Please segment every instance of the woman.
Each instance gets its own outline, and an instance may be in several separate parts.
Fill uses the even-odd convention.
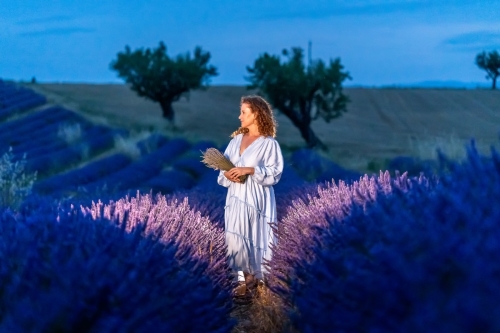
[[[218,184],[228,188],[225,209],[225,232],[230,266],[238,273],[238,280],[240,284],[235,292],[238,296],[246,293],[244,273],[255,275],[257,279],[262,280],[266,271],[263,265],[263,259],[270,260],[271,256],[270,244],[274,243],[274,238],[270,224],[277,221],[276,206],[273,186],[280,180],[283,169],[283,156],[279,145],[275,138],[277,125],[270,106],[261,96],[245,96],[241,98],[240,109],[240,117],[241,127],[231,135],[232,139],[223,154],[236,166],[227,172],[221,171],[218,177]],[[243,184],[238,178],[243,175],[248,175],[246,180]]]

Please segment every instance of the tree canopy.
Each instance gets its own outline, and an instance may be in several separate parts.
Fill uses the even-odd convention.
[[[487,74],[486,77],[488,79],[492,79],[492,89],[496,89],[496,81],[500,74],[500,54],[496,51],[492,51],[488,53],[484,51],[476,55],[475,64],[481,69],[485,70]]]
[[[279,56],[264,53],[256,59],[253,67],[246,67],[250,75],[247,79],[251,83],[247,88],[260,90],[274,107],[287,116],[298,129],[309,147],[319,147],[326,150],[326,147],[310,128],[311,121],[321,118],[327,122],[339,117],[346,111],[349,98],[342,92],[342,83],[347,79],[351,79],[349,73],[344,70],[339,57],[326,64],[321,59],[312,61],[306,66],[302,49],[295,47],[289,51],[285,49],[281,53],[287,59],[282,62]]]
[[[196,47],[192,57],[188,52],[172,58],[167,55],[167,49],[164,43],[160,42],[157,49],[142,48],[132,51],[129,46],[125,46],[125,52],[119,52],[116,59],[112,61],[110,65],[111,69],[117,72],[119,77],[123,78],[138,95],[159,103],[163,112],[163,117],[172,122],[174,121],[174,111],[171,104],[191,90],[207,88],[210,77],[218,75],[216,68],[208,63],[210,59],[210,53],[203,51],[200,47]]]

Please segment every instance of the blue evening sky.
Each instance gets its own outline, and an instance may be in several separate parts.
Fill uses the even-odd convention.
[[[426,81],[486,82],[485,74],[474,65],[475,54],[483,50],[500,50],[500,0],[406,0],[285,0],[214,0],[152,1],[132,0],[0,0],[0,78],[28,80],[34,75],[40,82],[122,82],[109,68],[109,63],[127,44],[133,49],[141,47],[156,47],[159,41],[165,41],[169,55],[191,51],[198,45],[212,54],[211,63],[218,67],[219,75],[212,79],[212,84],[245,84],[246,66],[252,65],[257,56],[265,52],[277,54],[284,48],[299,46],[306,51],[308,41],[312,40],[312,58],[329,59],[339,57],[353,78],[349,85],[372,85],[411,84]]]

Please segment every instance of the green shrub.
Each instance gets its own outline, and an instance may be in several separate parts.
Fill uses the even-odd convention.
[[[16,161],[15,162],[11,146],[8,151],[0,158],[0,207],[8,207],[12,209],[17,209],[26,196],[30,195],[34,182],[36,181],[37,173],[25,174],[26,156],[25,154],[21,160]]]

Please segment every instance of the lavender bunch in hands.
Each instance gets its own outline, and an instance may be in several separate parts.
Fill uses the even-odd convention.
[[[215,170],[219,170],[228,171],[235,167],[233,163],[223,155],[220,151],[215,148],[209,148],[204,152],[202,152],[202,157],[203,157],[202,161],[206,166]],[[243,175],[238,178],[243,184],[249,175]]]

